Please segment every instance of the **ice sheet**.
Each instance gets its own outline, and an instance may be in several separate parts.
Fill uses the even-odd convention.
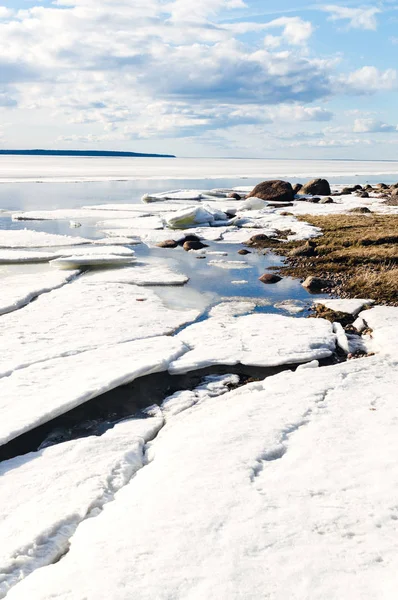
[[[24,229],[22,230],[0,230],[0,248],[27,248],[31,247],[36,248],[42,247],[65,246],[85,244],[90,243],[90,240],[82,238],[63,235],[45,233],[32,230]]]
[[[378,306],[362,312],[358,315],[365,322],[366,326],[372,329],[370,349],[385,355],[389,355],[398,359],[398,307],[381,306]]]
[[[329,367],[299,370],[295,373],[285,373],[206,401],[170,418],[150,448],[149,462],[96,519],[84,521],[72,538],[70,552],[57,564],[37,571],[9,592],[9,600],[130,600],[227,598],[231,600],[271,598],[277,600],[293,599],[334,600],[349,597],[355,600],[393,599],[396,594],[398,531],[396,492],[398,478],[396,421],[398,417],[396,390],[398,386],[397,364],[375,357]]]
[[[131,420],[120,423],[100,437],[91,437],[65,443],[4,462],[0,466],[2,485],[0,489],[0,504],[3,508],[12,506],[12,510],[1,511],[0,522],[1,539],[0,556],[0,598],[4,597],[9,589],[34,570],[56,561],[68,548],[69,541],[81,521],[99,513],[106,503],[113,501],[116,492],[129,482],[134,475],[144,464],[144,444],[155,436],[164,422],[158,417],[138,420]]]
[[[8,313],[18,309],[29,303],[32,299],[42,294],[62,286],[76,277],[80,271],[73,271],[67,274],[52,272],[7,276],[1,280],[0,315]]]
[[[336,337],[331,323],[322,319],[314,319],[308,320],[271,314],[254,314],[235,318],[226,316],[214,317],[187,327],[175,336],[192,350],[170,365],[169,372],[174,373],[182,373],[215,365],[232,365],[239,364],[268,367],[296,363],[300,363],[330,357],[336,348]]]
[[[119,269],[114,269],[98,272],[91,273],[87,276],[91,281],[100,282],[110,282],[130,284],[145,286],[149,285],[153,286],[182,285],[186,283],[189,279],[187,276],[177,271],[165,262],[158,259],[155,261],[136,262],[133,267],[126,267]]]
[[[3,346],[0,359],[0,376],[37,362],[123,342],[170,334],[179,327],[196,319],[200,313],[196,310],[173,309],[166,307],[155,291],[132,285],[113,283],[97,283],[79,279],[68,285],[41,296],[18,313],[11,313],[1,318]]]
[[[313,304],[324,306],[334,311],[339,312],[350,314],[355,316],[365,307],[374,304],[374,300],[368,299],[323,299],[315,302]]]
[[[0,446],[24,433],[110,390],[130,382],[139,377],[167,370],[169,364],[187,350],[181,341],[168,336],[163,336],[112,345],[70,356],[47,360],[16,371],[9,376],[0,379],[0,409],[2,416],[0,423]]]

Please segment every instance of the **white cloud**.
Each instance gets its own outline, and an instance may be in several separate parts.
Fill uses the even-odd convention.
[[[314,27],[310,21],[305,21],[298,17],[282,17],[265,23],[247,22],[243,22],[225,25],[223,26],[227,29],[238,35],[253,32],[265,31],[271,29],[282,29],[281,35],[277,37],[273,36],[266,36],[265,41],[268,47],[270,39],[274,44],[274,46],[279,45],[283,42],[292,45],[302,45],[307,43],[314,31]],[[275,43],[278,38],[278,44]]]
[[[354,121],[353,131],[357,133],[383,133],[398,132],[398,126],[390,125],[378,120],[369,118],[361,118]]]
[[[382,11],[376,7],[353,8],[336,5],[325,5],[319,8],[324,11],[330,14],[330,20],[334,21],[343,20],[348,20],[348,26],[351,28],[355,28],[367,30],[377,30],[377,22],[376,15]]]
[[[380,91],[390,91],[398,88],[398,72],[394,69],[388,69],[384,71],[380,71],[376,67],[370,66],[365,66],[345,76],[342,76],[338,79],[348,92],[368,94]]]

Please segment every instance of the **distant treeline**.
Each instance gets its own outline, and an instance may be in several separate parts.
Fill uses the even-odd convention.
[[[129,152],[114,151],[76,150],[53,150],[34,149],[30,150],[0,150],[0,155],[12,155],[35,156],[68,156],[91,157],[150,157],[173,158],[177,157],[173,155],[152,154]]]

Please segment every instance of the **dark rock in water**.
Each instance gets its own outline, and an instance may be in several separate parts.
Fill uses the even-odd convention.
[[[293,192],[294,194],[298,194],[302,188],[303,186],[302,184],[298,183],[296,183],[293,187]]]
[[[334,200],[330,197],[324,197],[326,198],[322,198],[319,203],[321,204],[325,204],[334,203]]]
[[[372,211],[368,208],[364,206],[362,207],[356,207],[349,210],[348,212],[353,213],[361,214],[365,214],[372,213]]]
[[[330,288],[333,283],[329,280],[324,279],[312,276],[308,276],[302,284],[307,290],[313,293],[321,292],[322,290]]]
[[[200,241],[185,241],[183,245],[184,250],[188,251],[193,250],[199,250],[208,247],[208,245],[204,244]]]
[[[302,187],[301,192],[302,194],[317,195],[329,196],[331,193],[330,185],[328,181],[324,179],[314,179],[307,183]]]
[[[269,273],[264,273],[258,280],[266,284],[274,284],[278,282],[283,278],[279,276],[278,275]]]
[[[245,249],[242,249],[238,251],[238,254],[242,255],[246,255],[251,254],[251,252]]]
[[[228,193],[228,198],[231,198],[236,200],[240,200],[243,198],[238,194],[239,193],[233,192],[229,194]]]
[[[318,197],[313,197],[311,198],[307,198],[307,202],[314,203],[319,203],[321,199]]]
[[[179,246],[183,246],[185,242],[191,242],[200,241],[200,239],[197,235],[193,234],[188,234],[181,240],[178,243]]]
[[[269,181],[265,181],[259,184],[252,190],[248,196],[248,198],[255,197],[268,201],[285,202],[292,202],[294,199],[294,194],[293,189],[290,183],[280,180],[271,180]]]
[[[175,248],[179,245],[178,244],[175,240],[170,239],[158,243],[156,246],[162,248]]]
[[[260,248],[267,248],[272,246],[279,245],[283,242],[275,238],[270,237],[264,234],[258,234],[251,237],[245,244],[251,247]]]

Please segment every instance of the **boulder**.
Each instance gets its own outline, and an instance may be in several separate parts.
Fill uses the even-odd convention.
[[[185,241],[183,245],[184,250],[186,251],[195,250],[199,250],[208,247],[205,243],[204,245],[201,241]]]
[[[334,202],[334,200],[330,197],[324,197],[326,198],[322,198],[319,202],[321,204],[335,203]]]
[[[272,180],[268,181],[265,181],[257,185],[250,193],[247,197],[256,197],[266,201],[281,202],[292,202],[294,199],[294,194],[293,189],[290,183],[280,180]]]
[[[341,191],[341,195],[347,195],[353,193],[355,191],[354,187],[344,187]]]
[[[314,203],[318,203],[320,202],[320,198],[318,197],[310,197],[312,198],[307,198],[307,202]]]
[[[237,200],[241,200],[242,198],[239,194],[235,192],[230,192],[232,193],[228,194],[228,198],[231,198]]]
[[[298,194],[301,190],[303,186],[302,184],[298,183],[296,183],[293,187],[293,192],[294,194]]]
[[[197,235],[193,234],[187,234],[183,239],[178,242],[178,245],[183,246],[185,242],[199,242],[200,240],[200,239]]]
[[[273,284],[278,282],[283,278],[279,276],[278,275],[269,273],[268,273],[264,273],[259,279],[262,283],[269,284]]]
[[[320,195],[327,196],[331,194],[330,186],[328,181],[324,179],[314,179],[304,185],[301,189],[301,193],[303,194],[316,195]]]
[[[315,250],[314,245],[307,243],[306,243],[290,251],[289,256],[296,257],[308,257],[313,256],[316,254]]]
[[[247,255],[252,253],[246,249],[242,249],[238,251],[238,254],[241,255]]]
[[[175,248],[179,245],[178,244],[175,240],[171,239],[163,241],[162,241],[156,244],[157,247],[164,248]]]
[[[369,193],[365,191],[363,191],[359,193],[358,196],[362,198],[369,198]]]
[[[308,291],[315,293],[321,292],[323,290],[330,288],[332,284],[330,280],[328,280],[312,276],[308,276],[302,284]]]
[[[372,213],[372,211],[368,208],[364,206],[362,207],[356,207],[349,210],[348,212],[352,213],[361,214],[365,214]]]

